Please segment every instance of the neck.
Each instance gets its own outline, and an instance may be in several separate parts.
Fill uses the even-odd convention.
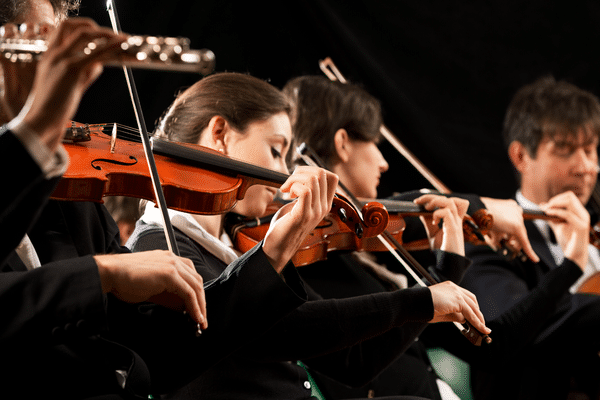
[[[545,191],[540,190],[540,188],[537,184],[537,181],[534,176],[533,179],[530,177],[521,175],[521,181],[520,190],[523,196],[528,200],[536,204],[540,204],[548,201]]]
[[[205,215],[193,214],[192,217],[210,234],[216,238],[220,240],[221,236],[223,232],[224,219],[224,215],[220,214],[214,215]]]

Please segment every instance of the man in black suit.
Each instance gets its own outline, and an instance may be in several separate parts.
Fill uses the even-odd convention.
[[[72,117],[83,93],[101,71],[102,62],[116,57],[114,50],[124,38],[86,19],[75,18],[59,23],[68,0],[5,1],[0,8],[2,21],[26,24],[25,36],[33,30],[50,31],[49,48],[37,65],[12,65],[3,58],[2,123],[6,123],[0,134],[0,152],[20,156],[17,167],[26,170],[28,181],[11,178],[15,195],[5,194],[1,203],[0,220],[3,236],[13,238],[2,244],[2,263],[0,275],[0,319],[4,322],[0,337],[2,398],[37,398],[55,394],[63,398],[147,398],[149,394],[172,390],[192,379],[211,365],[266,330],[280,318],[303,302],[306,294],[294,268],[285,268],[291,254],[273,246],[277,236],[293,238],[290,248],[301,243],[304,237],[300,232],[310,232],[330,208],[335,185],[321,180],[315,183],[323,194],[309,203],[320,208],[309,219],[282,218],[273,225],[272,236],[228,267],[222,276],[205,284],[191,262],[166,251],[131,253],[120,245],[118,228],[102,205],[88,202],[61,202],[47,199],[66,166],[67,157],[61,144],[64,128]],[[101,42],[88,54],[82,52],[89,42],[102,38]],[[4,36],[18,34],[15,25],[4,25]],[[211,304],[211,329],[207,324],[205,303]],[[196,337],[196,323],[203,328],[202,336]],[[7,176],[14,169],[4,166]],[[0,157],[3,161],[14,157]]]
[[[569,392],[576,392],[597,399],[600,368],[598,353],[600,349],[600,298],[594,295],[576,294],[580,282],[600,268],[600,258],[596,249],[589,245],[590,216],[584,206],[589,200],[596,183],[598,168],[597,148],[600,134],[600,104],[594,95],[566,82],[547,77],[519,89],[509,106],[504,123],[504,132],[510,158],[519,176],[520,184],[515,200],[526,210],[540,210],[551,216],[558,217],[556,221],[525,221],[530,241],[541,262],[535,263],[518,259],[510,260],[483,247],[468,246],[467,254],[474,262],[463,281],[463,286],[475,293],[487,320],[492,320],[530,296],[535,289],[542,287],[560,301],[547,316],[545,325],[519,359],[509,365],[495,366],[495,373],[474,368],[474,394],[481,399],[511,398],[516,399],[566,398]]]

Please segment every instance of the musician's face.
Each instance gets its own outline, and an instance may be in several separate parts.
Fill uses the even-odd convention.
[[[341,181],[354,196],[361,198],[377,198],[377,188],[380,182],[380,178],[381,174],[388,170],[389,166],[385,159],[374,142],[370,141],[366,142],[353,140],[349,142],[347,147],[348,153],[347,160],[339,163],[332,167],[332,171],[338,175]]]
[[[552,138],[548,137],[544,138],[539,146],[535,157],[531,157],[525,152],[521,173],[521,186],[524,196],[538,204],[547,201],[558,194],[568,191],[573,191],[583,205],[588,202],[597,179],[598,171],[597,137],[586,133],[583,128],[575,135],[563,135]]]
[[[289,148],[292,136],[291,125],[288,115],[283,112],[272,116],[268,120],[252,122],[243,134],[235,133],[226,140],[226,154],[231,157],[275,171],[287,174],[288,170],[285,162],[285,158]],[[260,185],[253,185],[247,191],[244,199],[239,201],[233,210],[242,215],[253,217],[263,216],[269,203],[273,201],[276,192],[276,188]]]
[[[10,21],[15,24],[27,24],[33,26],[37,24],[42,24],[55,25],[57,22],[55,13],[51,4],[48,0],[30,0],[29,5],[29,9],[14,21]]]
[[[36,63],[12,63],[2,57],[1,62],[2,67],[1,82],[2,91],[1,112],[0,119],[5,122],[15,117],[24,105],[32,86],[35,74]],[[46,34],[51,30],[51,27],[56,25],[57,21],[51,3],[46,0],[31,0],[27,11],[5,26],[3,37],[15,37],[32,38],[41,33]],[[18,25],[22,25],[19,30]],[[41,26],[41,32],[39,28]]]

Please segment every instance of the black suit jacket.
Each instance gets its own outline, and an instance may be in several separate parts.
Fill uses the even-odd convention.
[[[302,359],[306,364],[348,384],[362,385],[379,373],[410,345],[433,313],[429,289],[420,288],[391,292],[376,293],[349,299],[323,299],[307,286],[310,300],[279,321],[259,338],[246,346],[237,353],[218,363],[189,385],[174,393],[168,398],[185,399],[205,398],[218,399],[279,399],[306,398],[310,396],[311,390],[305,370],[296,364],[294,360]],[[221,272],[225,264],[181,232],[176,231],[176,236],[180,251],[194,261],[197,269],[208,274]],[[164,234],[159,229],[150,229],[136,239],[134,249],[150,249],[165,246]]]
[[[152,304],[130,305],[102,293],[98,271],[92,255],[128,251],[119,245],[118,229],[103,205],[83,202],[64,202],[50,201],[29,234],[39,254],[43,267],[27,272],[14,254],[3,266],[0,275],[0,316],[4,327],[0,332],[2,392],[8,398],[39,398],[50,395],[77,399],[110,394],[130,398],[146,398],[147,394],[172,390],[192,379],[217,361],[270,327],[275,321],[302,303],[305,293],[297,277],[290,275],[285,283],[273,270],[259,246],[228,267],[225,274],[207,284],[206,294],[209,313],[209,328],[199,337],[195,336],[195,326],[187,316]],[[128,377],[125,389],[119,387],[115,370],[125,371]]]
[[[540,295],[546,296],[546,301],[537,303],[528,314],[530,318],[539,320],[536,324],[513,324],[515,329],[524,338],[519,342],[523,350],[507,364],[490,372],[484,365],[478,365],[472,369],[474,376],[474,393],[477,398],[493,399],[498,398],[564,398],[569,389],[571,373],[579,366],[590,371],[597,371],[597,353],[600,348],[597,332],[600,327],[600,297],[569,293],[569,288],[583,273],[572,261],[565,259],[561,266],[556,264],[541,234],[532,222],[527,221],[526,225],[530,241],[541,260],[538,264],[517,259],[511,261],[483,246],[467,246],[467,254],[474,262],[461,284],[477,296],[481,309],[487,320],[492,320],[508,313]]]
[[[27,231],[34,223],[57,183],[58,179],[45,179],[44,174],[19,140],[4,125],[0,130],[0,167],[3,172],[3,194],[0,198],[0,230],[3,234],[0,244],[0,264],[4,262],[11,252],[19,243]]]

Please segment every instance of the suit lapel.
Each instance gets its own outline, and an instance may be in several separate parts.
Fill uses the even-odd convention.
[[[8,257],[6,261],[2,267],[1,272],[23,271],[27,271],[25,264],[21,260],[17,253],[13,250]]]
[[[544,273],[549,271],[557,266],[555,261],[543,237],[538,229],[532,221],[525,221],[525,225],[527,230],[529,239],[533,248],[536,253],[540,258],[540,263],[542,267]]]

